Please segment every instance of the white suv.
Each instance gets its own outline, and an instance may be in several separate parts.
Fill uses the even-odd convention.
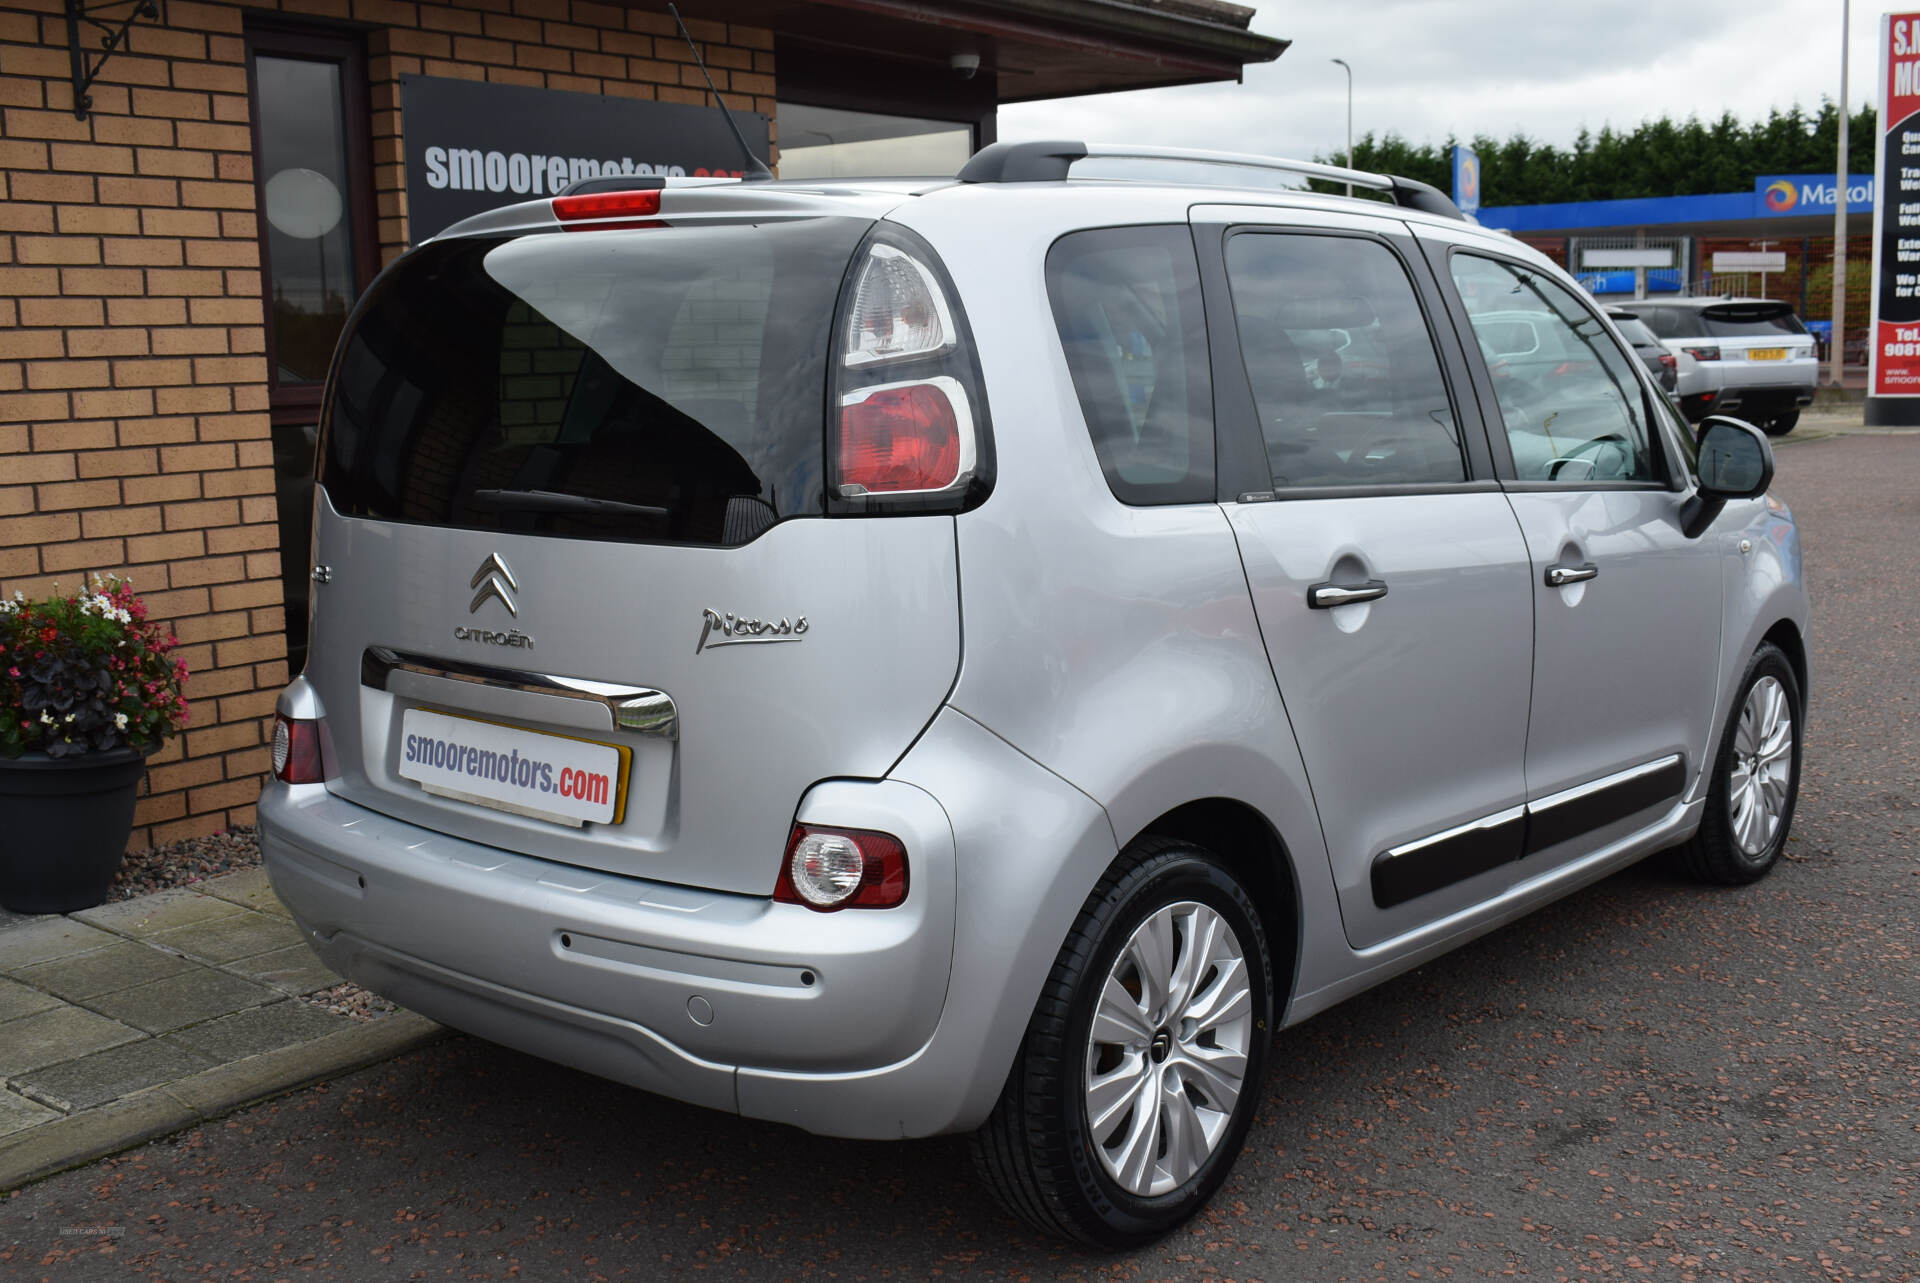
[[[272,883],[328,966],[446,1024],[666,1096],[838,1136],[891,1138],[974,1131],[980,1169],[1007,1206],[1041,1226],[1102,1245],[1142,1243],[1189,1217],[1225,1180],[1259,1102],[1274,1033],[1659,849],[1723,884],[1762,877],[1779,857],[1793,813],[1809,662],[1797,536],[1756,429],[1715,418],[1698,441],[1586,294],[1537,252],[1467,223],[1437,191],[1405,180],[1259,158],[1052,143],[988,147],[953,181],[604,183],[471,218],[396,262],[355,309],[329,378],[319,454],[311,659],[283,696],[260,824]],[[1385,194],[1375,202],[1272,187],[1303,173]]]
[[[1800,409],[1812,402],[1820,368],[1813,339],[1788,303],[1755,298],[1637,300],[1631,307],[1670,351],[1694,365],[1677,390],[1684,413],[1695,423],[1713,414],[1738,414],[1761,426],[1771,436],[1785,435],[1796,425]]]

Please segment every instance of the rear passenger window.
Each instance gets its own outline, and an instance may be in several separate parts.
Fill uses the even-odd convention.
[[[1241,350],[1258,410],[1275,487],[1318,487],[1461,482],[1466,476],[1458,426],[1433,343],[1412,285],[1395,253],[1379,242],[1364,239],[1247,232],[1228,241],[1226,261]]]
[[[1111,491],[1125,504],[1143,505],[1211,502],[1215,497],[1212,404],[1198,272],[1190,232],[1184,225],[1101,229],[1064,236],[1048,253],[1047,278],[1053,313],[1088,430]]]

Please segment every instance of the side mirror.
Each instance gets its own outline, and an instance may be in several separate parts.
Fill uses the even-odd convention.
[[[1742,420],[1724,416],[1711,416],[1702,423],[1698,439],[1698,459],[1699,489],[1682,510],[1682,534],[1694,539],[1704,532],[1729,500],[1755,498],[1765,493],[1773,480],[1775,465],[1770,443],[1761,430]]]

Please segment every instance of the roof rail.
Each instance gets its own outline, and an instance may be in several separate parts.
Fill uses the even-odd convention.
[[[1125,144],[1088,143],[1071,141],[997,142],[976,153],[956,175],[962,183],[1052,182],[1065,180],[1073,163],[1090,157],[1194,162],[1275,171],[1387,192],[1396,205],[1464,221],[1464,215],[1448,197],[1430,185],[1410,179],[1306,161],[1230,152]]]

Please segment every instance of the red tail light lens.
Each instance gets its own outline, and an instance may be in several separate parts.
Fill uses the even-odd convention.
[[[775,901],[800,904],[824,913],[844,908],[889,908],[903,903],[908,891],[908,858],[903,846],[896,837],[879,832],[798,825],[793,828],[774,894]]]
[[[1677,358],[1670,353],[1663,353],[1658,356],[1658,361],[1661,366],[1666,369],[1677,369]]]
[[[564,225],[587,220],[628,219],[646,219],[658,214],[661,206],[661,191],[656,189],[638,189],[555,197],[552,202],[554,214]]]
[[[951,488],[965,480],[972,470],[972,425],[964,390],[953,378],[937,377],[918,382],[885,385],[847,394],[842,403],[836,455],[836,482],[842,495],[936,492]]]
[[[1720,350],[1717,346],[1693,346],[1682,348],[1685,353],[1697,361],[1717,361],[1721,359]]]
[[[277,713],[271,751],[272,772],[276,779],[288,784],[310,784],[324,782],[325,774],[321,748],[320,722],[316,720],[296,720]]]

